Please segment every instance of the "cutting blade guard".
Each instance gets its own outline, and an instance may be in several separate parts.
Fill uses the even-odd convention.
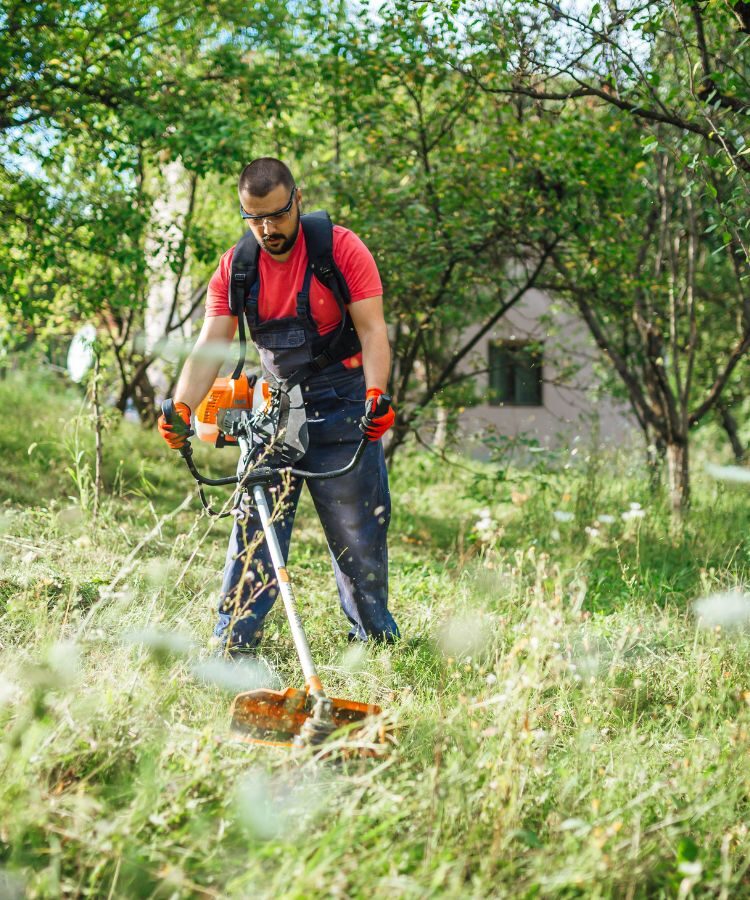
[[[370,717],[379,715],[382,711],[378,705],[361,703],[341,698],[325,698],[329,705],[326,709],[323,724],[316,723],[317,699],[306,691],[289,687],[283,691],[261,689],[240,694],[235,698],[230,711],[232,732],[237,739],[245,742],[284,747],[300,747],[309,744],[321,743],[335,730],[357,725]],[[384,729],[378,728],[374,737],[376,743],[382,743],[385,738]],[[347,728],[347,738],[351,740],[358,728]],[[319,733],[319,741],[309,739],[310,733]]]

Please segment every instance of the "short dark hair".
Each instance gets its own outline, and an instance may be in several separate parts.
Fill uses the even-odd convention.
[[[261,157],[246,165],[241,174],[238,185],[240,194],[247,194],[258,197],[263,197],[276,187],[280,185],[284,186],[290,191],[294,188],[295,182],[291,172],[285,164],[276,158],[268,157]]]

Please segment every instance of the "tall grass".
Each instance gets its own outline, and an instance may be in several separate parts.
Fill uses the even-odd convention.
[[[290,564],[314,651],[331,694],[380,703],[392,728],[393,744],[381,758],[325,760],[236,744],[227,732],[227,711],[234,689],[258,672],[240,667],[216,673],[206,651],[229,525],[198,517],[198,502],[179,508],[191,489],[187,476],[154,436],[113,422],[105,438],[107,500],[95,523],[64,470],[67,421],[81,412],[79,398],[35,381],[18,422],[0,436],[8,481],[0,543],[0,895],[38,897],[635,897],[742,896],[750,894],[748,830],[750,643],[741,621],[697,622],[692,601],[746,591],[750,559],[748,493],[699,477],[692,516],[682,533],[671,531],[664,505],[633,461],[581,454],[581,460],[542,459],[496,483],[489,467],[417,453],[398,460],[393,473],[392,606],[405,638],[394,647],[349,647],[322,536],[307,500],[300,508]],[[272,611],[263,646],[264,666],[282,684],[302,683],[281,608]],[[18,384],[0,383],[0,403],[20,397]],[[29,427],[50,442],[28,453]],[[232,459],[213,456],[212,466],[231,469]]]

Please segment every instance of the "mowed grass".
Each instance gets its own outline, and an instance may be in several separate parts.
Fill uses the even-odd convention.
[[[743,628],[698,628],[691,601],[701,596],[747,589],[750,564],[748,492],[696,476],[694,509],[684,529],[671,528],[661,498],[635,460],[594,455],[534,460],[531,468],[510,468],[500,483],[492,467],[417,451],[397,459],[392,471],[391,604],[405,638],[394,647],[349,647],[322,534],[307,498],[300,507],[290,563],[310,641],[331,694],[381,704],[394,741],[380,757],[328,759],[236,744],[228,733],[228,709],[246,670],[212,666],[207,647],[230,525],[205,519],[181,461],[155,435],[113,420],[105,435],[107,492],[98,521],[91,517],[89,422],[79,394],[40,376],[0,381],[0,403],[17,411],[0,434],[4,473],[0,542],[0,896],[15,897],[738,897],[750,895],[748,816],[750,725],[750,642]],[[262,652],[265,671],[280,684],[302,685],[281,607],[271,613]],[[201,448],[200,461],[217,471],[231,471],[233,457]]]

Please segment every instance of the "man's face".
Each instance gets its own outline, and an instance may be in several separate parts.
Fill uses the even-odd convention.
[[[275,256],[283,256],[291,250],[296,240],[300,224],[300,212],[299,208],[300,196],[297,188],[292,192],[284,186],[278,185],[262,198],[244,192],[239,195],[242,209],[247,215],[260,218],[250,218],[246,220],[262,247],[269,253]]]

